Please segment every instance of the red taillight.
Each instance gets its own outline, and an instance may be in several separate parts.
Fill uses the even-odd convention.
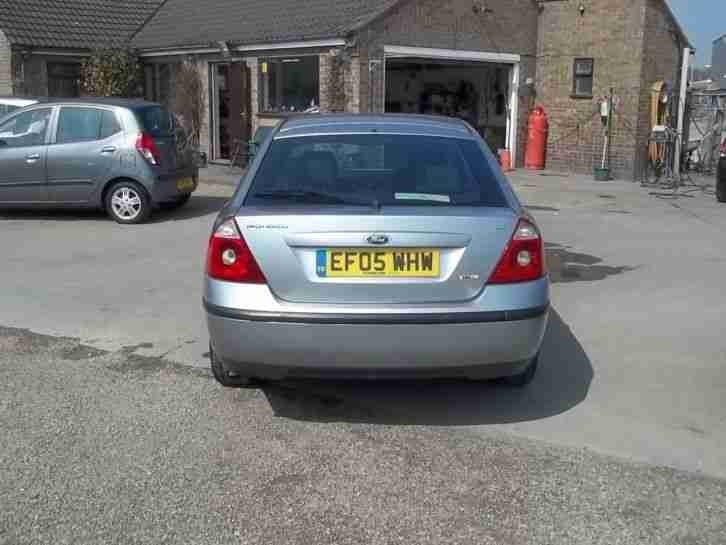
[[[720,151],[721,157],[726,157],[726,141],[724,141],[721,146]]]
[[[160,164],[160,155],[157,147],[152,137],[145,133],[140,133],[137,137],[135,146],[138,152],[143,156],[146,161],[155,166]]]
[[[526,219],[520,219],[516,229],[488,284],[507,284],[532,281],[543,277],[545,273],[543,241],[539,232],[535,225]]]
[[[209,277],[220,280],[232,282],[256,284],[265,284],[266,280],[249,248],[239,232],[233,219],[228,219],[220,225],[210,238],[207,257],[207,273]]]

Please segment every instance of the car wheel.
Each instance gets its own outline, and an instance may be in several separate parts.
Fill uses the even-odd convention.
[[[191,198],[191,194],[187,194],[182,196],[174,201],[169,202],[159,203],[159,208],[163,210],[174,210],[182,207],[189,202],[190,198]]]
[[[220,385],[229,388],[240,388],[254,386],[257,382],[253,378],[237,374],[232,374],[226,370],[220,359],[216,357],[215,353],[210,345],[209,353],[210,365],[214,377]]]
[[[152,206],[150,198],[144,188],[135,182],[127,180],[117,182],[107,191],[105,202],[106,210],[110,217],[120,224],[137,224],[142,223],[148,219],[151,213]]]
[[[503,381],[506,385],[520,388],[528,386],[534,379],[538,368],[539,354],[532,359],[532,360],[526,369],[519,374],[504,378]]]

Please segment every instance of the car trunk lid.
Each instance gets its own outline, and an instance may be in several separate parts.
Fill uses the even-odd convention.
[[[236,219],[239,229],[263,272],[273,293],[282,300],[299,303],[334,304],[401,304],[461,302],[475,298],[484,288],[487,280],[495,268],[516,225],[517,215],[509,208],[459,207],[384,207],[380,209],[356,206],[330,207],[321,206],[297,207],[246,207]],[[383,270],[370,270],[377,256]]]

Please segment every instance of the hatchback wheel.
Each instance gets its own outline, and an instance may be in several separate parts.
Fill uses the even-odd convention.
[[[503,379],[504,383],[513,387],[524,387],[529,385],[535,377],[538,367],[539,353],[530,363],[528,367],[521,373],[513,376],[507,377]]]
[[[717,183],[716,188],[716,192],[717,200],[722,203],[726,203],[726,183]]]
[[[224,366],[220,359],[216,357],[215,353],[210,345],[209,352],[210,364],[213,375],[219,384],[225,387],[232,388],[241,388],[249,386],[253,386],[256,382],[253,378],[237,374],[230,373]]]
[[[142,223],[147,220],[151,213],[151,202],[149,197],[145,190],[138,184],[132,181],[121,181],[114,184],[109,190],[106,195],[106,200],[105,204],[107,213],[117,222],[123,224],[135,224]]]

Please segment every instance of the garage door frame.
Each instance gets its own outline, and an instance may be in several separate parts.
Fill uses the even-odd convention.
[[[384,49],[383,68],[383,104],[386,104],[386,59],[399,58],[416,58],[434,60],[454,60],[487,63],[507,64],[511,65],[510,82],[510,109],[506,134],[506,146],[510,151],[514,162],[517,157],[519,103],[518,96],[521,56],[517,54],[507,53],[430,48],[390,45],[385,45]]]

